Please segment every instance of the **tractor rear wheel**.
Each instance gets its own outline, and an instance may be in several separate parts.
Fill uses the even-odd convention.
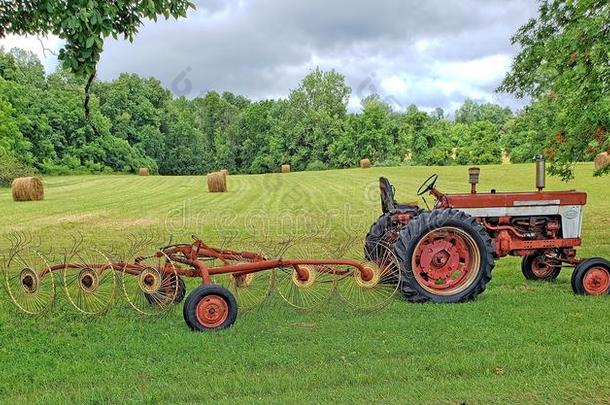
[[[365,238],[365,244],[364,253],[366,260],[372,261],[376,262],[381,256],[382,258],[384,253],[381,249],[381,246],[391,246],[395,242],[392,237],[393,231],[395,227],[392,226],[392,221],[390,213],[383,213],[371,227]]]
[[[536,254],[523,257],[521,265],[522,272],[527,280],[544,281],[553,281],[558,277],[561,271],[561,262],[553,261],[551,259],[547,259],[544,254]]]
[[[574,293],[581,295],[599,295],[610,294],[610,262],[602,258],[591,258],[580,262],[576,267],[572,275],[572,286]]]
[[[183,309],[183,315],[187,324],[192,330],[197,332],[226,329],[233,325],[237,318],[238,308],[236,300],[232,293],[227,289],[219,285],[213,284],[209,284],[200,286],[191,292],[185,301]]]
[[[415,302],[455,303],[474,299],[485,290],[487,283],[491,280],[494,263],[492,241],[485,229],[472,217],[461,211],[452,209],[440,209],[422,214],[411,221],[401,232],[395,247],[396,253],[400,261],[402,272],[402,293],[408,301]]]

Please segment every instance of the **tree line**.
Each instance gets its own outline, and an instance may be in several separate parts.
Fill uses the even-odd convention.
[[[496,105],[467,102],[455,113],[456,120],[446,120],[441,109],[428,113],[413,106],[398,114],[374,95],[364,100],[363,114],[349,114],[346,107],[350,91],[340,73],[314,71],[284,100],[251,101],[229,93],[211,93],[193,100],[176,99],[155,80],[126,75],[110,83],[95,83],[97,66],[106,38],[133,40],[145,20],[184,18],[196,5],[188,0],[172,0],[104,2],[83,2],[14,0],[0,3],[0,39],[8,34],[45,36],[51,33],[64,41],[57,58],[63,69],[46,78],[38,60],[20,51],[2,54],[0,106],[0,179],[27,170],[55,173],[130,171],[137,165],[146,165],[161,173],[182,174],[201,173],[219,166],[246,173],[272,171],[280,162],[293,164],[298,170],[350,166],[361,156],[371,157],[379,164],[419,164],[496,163],[504,151],[516,162],[528,160],[533,153],[543,152],[550,162],[549,172],[566,180],[573,177],[573,163],[588,160],[598,153],[610,153],[610,62],[610,3],[606,0],[538,0],[538,14],[518,29],[510,41],[520,49],[497,91],[530,98],[532,104],[515,115]],[[83,128],[75,107],[80,92],[82,112],[89,129]],[[133,103],[143,103],[147,113],[138,112]],[[610,173],[609,165],[597,171],[596,175]],[[138,94],[120,94],[126,87]],[[64,112],[55,99],[68,104]]]
[[[252,101],[243,96],[212,91],[193,99],[175,96],[156,79],[125,73],[112,82],[95,81],[91,89],[90,114],[98,133],[94,133],[83,114],[84,80],[61,68],[47,76],[39,59],[33,54],[17,49],[8,51],[0,50],[0,182],[8,183],[12,177],[29,171],[52,175],[88,173],[131,172],[142,166],[164,175],[197,175],[224,168],[234,173],[264,173],[277,171],[281,164],[290,163],[295,171],[355,167],[361,158],[369,158],[377,165],[436,165],[501,163],[504,154],[509,154],[513,162],[525,162],[550,147],[548,134],[559,130],[552,104],[538,101],[516,114],[508,108],[488,103],[480,104],[467,99],[449,120],[441,108],[428,113],[412,105],[400,112],[395,111],[376,94],[362,100],[362,111],[358,114],[347,111],[351,90],[339,72],[314,69],[285,99]]]

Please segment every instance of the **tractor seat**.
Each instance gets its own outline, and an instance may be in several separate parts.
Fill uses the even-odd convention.
[[[386,177],[380,177],[379,182],[382,210],[385,213],[401,213],[420,214],[421,209],[416,202],[410,203],[398,203],[395,199],[395,188]]]
[[[419,211],[419,209],[420,209],[418,205],[411,203],[402,203],[404,204],[399,204],[395,206],[395,209],[401,211],[410,211],[414,210]]]

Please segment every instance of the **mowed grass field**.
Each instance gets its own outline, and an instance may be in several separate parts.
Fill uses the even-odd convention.
[[[0,297],[0,402],[5,403],[355,403],[610,403],[610,297],[574,297],[570,285],[570,271],[563,272],[554,284],[524,281],[516,257],[500,260],[485,293],[474,302],[456,305],[413,305],[397,299],[381,311],[370,314],[354,313],[334,299],[324,309],[302,313],[274,298],[257,310],[240,315],[233,328],[219,333],[195,334],[182,321],[181,307],[162,318],[145,318],[127,310],[122,298],[108,315],[88,319],[71,310],[60,290],[55,311],[44,317],[29,317],[16,312],[4,291]],[[102,246],[123,245],[137,234],[161,233],[175,241],[188,241],[192,233],[217,243],[232,239],[236,249],[255,240],[269,248],[277,241],[299,239],[302,245],[322,241],[328,248],[355,237],[359,249],[367,229],[380,212],[376,179],[384,174],[395,184],[399,201],[414,201],[418,185],[433,172],[440,173],[439,188],[446,192],[468,191],[466,167],[402,167],[229,177],[229,194],[208,194],[204,177],[93,176],[45,178],[46,199],[38,203],[13,203],[8,189],[0,189],[0,237],[15,231],[31,234],[51,256],[82,236]],[[575,188],[589,192],[580,255],[610,257],[610,177],[593,178],[591,164],[577,166],[576,180],[566,184],[549,177],[548,190]],[[483,166],[479,190],[522,191],[534,189],[534,165]]]

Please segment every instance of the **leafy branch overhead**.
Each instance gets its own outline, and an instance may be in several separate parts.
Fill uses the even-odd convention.
[[[185,0],[122,0],[108,1],[86,0],[9,0],[0,3],[0,38],[6,34],[29,35],[43,35],[52,34],[66,41],[64,48],[60,50],[59,59],[65,68],[79,76],[86,77],[95,72],[104,44],[104,39],[111,36],[116,39],[121,36],[132,42],[145,19],[157,20],[158,16],[179,18],[186,17],[188,9],[196,7],[192,2]]]
[[[58,57],[64,67],[79,77],[88,79],[84,104],[85,114],[89,118],[89,90],[96,73],[96,67],[103,49],[105,38],[112,37],[116,39],[122,36],[131,42],[146,19],[157,20],[158,16],[179,18],[186,17],[188,10],[196,6],[188,0],[117,0],[110,1],[94,0],[10,0],[0,2],[0,38],[7,34],[28,35],[54,35],[65,41],[65,45],[60,51]]]
[[[498,90],[512,93],[519,97],[532,96],[533,104],[542,103],[551,105],[557,109],[557,124],[554,133],[548,134],[546,154],[553,162],[551,172],[566,178],[572,177],[572,163],[585,160],[592,154],[610,151],[610,141],[608,135],[610,128],[610,33],[610,3],[606,0],[544,0],[540,2],[539,15],[520,28],[512,39],[513,44],[518,44],[521,50],[515,59],[511,70],[502,83]]]

